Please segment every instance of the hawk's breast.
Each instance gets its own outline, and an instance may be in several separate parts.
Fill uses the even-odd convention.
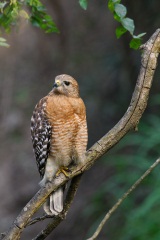
[[[77,134],[78,134],[80,121],[79,118],[75,112],[74,108],[66,96],[52,96],[48,98],[46,112],[47,116],[52,128],[51,142],[50,147],[50,155],[56,159],[58,161],[67,166],[72,160],[72,158],[76,157],[76,138]]]

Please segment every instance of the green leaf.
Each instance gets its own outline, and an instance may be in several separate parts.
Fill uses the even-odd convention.
[[[0,37],[0,46],[7,47],[7,49],[10,45],[6,43],[6,39]]]
[[[115,5],[116,3],[120,3],[121,0],[109,0],[108,2],[108,6],[109,10],[113,13],[115,9]]]
[[[116,28],[116,36],[118,39],[125,33],[126,33],[127,30],[122,26],[120,26]]]
[[[30,6],[32,6],[36,8],[41,7],[44,5],[38,0],[26,0],[26,3]]]
[[[121,23],[121,19],[114,11],[113,15],[115,20]]]
[[[6,42],[6,39],[1,37],[0,38],[0,42]]]
[[[17,3],[17,0],[10,0],[10,5],[13,5]]]
[[[139,49],[140,45],[141,47],[141,42],[142,42],[140,38],[133,38],[130,42],[130,48],[138,50],[136,49]]]
[[[135,28],[134,21],[132,19],[128,18],[124,18],[124,20],[123,18],[121,22],[123,27],[128,30],[131,34],[132,36]]]
[[[18,10],[19,10],[17,6],[15,7],[14,7],[11,13],[11,17],[14,19],[16,19],[18,16]]]
[[[120,3],[122,1],[120,0],[110,0],[115,4],[116,3]]]
[[[20,10],[19,12],[19,16],[23,17],[25,19],[29,19],[29,17],[28,13],[24,10]]]
[[[114,10],[114,5],[112,1],[110,0],[108,2],[108,8],[113,14]]]
[[[30,18],[30,20],[33,25],[42,29],[45,30],[46,33],[56,32],[59,33],[59,31],[52,19],[51,16],[48,15],[44,12],[39,11],[36,10],[32,13],[34,13]]]
[[[135,38],[139,39],[145,35],[146,35],[146,33],[142,33],[138,35],[136,36],[137,35],[133,35],[134,38],[137,39]]]
[[[125,17],[127,12],[127,10],[125,6],[121,4],[117,3],[115,5],[115,9],[114,10],[115,12],[121,19]]]
[[[87,10],[88,2],[88,0],[79,0],[79,3],[81,7],[85,10]]]
[[[11,29],[11,27],[17,23],[18,14],[20,6],[18,2],[16,3],[18,4],[10,4],[6,6],[3,10],[3,13],[0,14],[0,27],[3,27],[6,32],[9,33]]]

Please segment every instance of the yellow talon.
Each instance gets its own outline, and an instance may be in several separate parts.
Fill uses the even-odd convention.
[[[63,173],[67,178],[69,175],[68,171],[69,172],[70,172],[69,168],[65,167],[62,167],[57,171],[56,176],[56,177],[59,176],[60,173]]]

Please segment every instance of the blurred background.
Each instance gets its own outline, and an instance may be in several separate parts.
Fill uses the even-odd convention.
[[[88,148],[113,127],[122,116],[128,107],[140,68],[141,53],[129,48],[130,35],[126,34],[120,40],[116,40],[115,29],[117,25],[107,7],[107,2],[103,0],[89,2],[89,6],[87,11],[82,10],[77,1],[47,0],[46,5],[49,12],[52,16],[60,30],[60,34],[46,34],[41,30],[30,25],[23,21],[7,38],[11,46],[9,49],[0,48],[0,151],[1,166],[0,171],[0,192],[1,196],[0,207],[0,232],[5,232],[23,207],[38,190],[39,175],[33,153],[30,135],[30,119],[36,103],[51,90],[56,75],[64,73],[71,75],[79,81],[81,96],[85,102],[87,109],[87,117],[89,133],[89,139]],[[142,174],[160,155],[160,115],[159,111],[160,99],[160,68],[157,68],[151,92],[148,106],[139,125],[139,132],[128,134],[117,146],[104,156],[88,171],[84,175],[74,202],[65,221],[46,239],[69,240],[78,240],[85,239],[90,236],[104,215],[117,200]],[[159,220],[160,210],[159,166],[151,174],[129,197],[116,212],[105,226],[98,239],[105,240],[151,240],[160,239],[160,224]],[[135,34],[147,32],[144,43],[160,25],[159,11],[160,7],[160,2],[156,0],[135,1],[122,1],[128,10],[127,16],[135,20],[136,30]],[[22,235],[23,240],[32,239],[45,226],[46,221],[27,228]]]

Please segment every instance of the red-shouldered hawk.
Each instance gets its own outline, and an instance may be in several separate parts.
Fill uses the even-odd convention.
[[[42,98],[36,106],[31,119],[31,134],[33,146],[40,175],[42,179],[40,183],[41,187],[45,185],[47,181],[51,181],[55,177],[56,173],[60,171],[64,172],[69,165],[73,163],[78,164],[82,164],[85,155],[88,137],[87,131],[86,114],[85,105],[79,95],[79,89],[77,81],[69,75],[64,74],[56,77],[55,82],[51,91],[46,97]],[[50,215],[56,215],[63,210],[63,187],[61,187],[51,194],[44,205],[45,212]]]

